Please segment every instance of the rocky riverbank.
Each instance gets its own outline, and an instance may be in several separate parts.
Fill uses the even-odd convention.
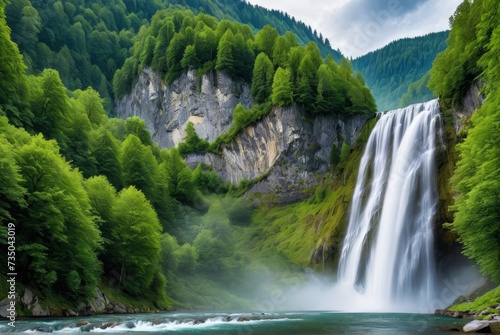
[[[45,302],[39,297],[29,288],[24,288],[23,294],[16,297],[16,308],[18,315],[27,316],[45,317],[74,316],[87,316],[101,314],[122,314],[143,313],[158,312],[153,307],[132,307],[114,299],[109,298],[102,290],[96,287],[95,297],[89,301],[79,303],[77,307],[71,308],[60,307],[58,305]],[[0,302],[0,316],[7,317],[7,309],[10,301],[6,298]]]
[[[469,333],[487,333],[500,334],[500,304],[494,304],[480,311],[454,311],[446,309],[439,309],[435,311],[435,314],[454,318],[458,318],[475,319],[468,323],[462,328],[462,332]]]

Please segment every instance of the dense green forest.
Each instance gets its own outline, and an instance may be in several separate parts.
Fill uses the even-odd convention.
[[[316,42],[324,58],[328,54],[332,54],[335,60],[339,62],[342,57],[338,51],[332,50],[329,41],[308,26],[284,13],[277,11],[272,11],[241,1],[215,0],[217,1],[183,0],[164,1],[158,0],[142,0],[138,1],[122,0],[105,1],[99,0],[92,1],[72,0],[68,1],[40,0],[16,0],[7,2],[6,12],[8,25],[12,30],[12,39],[18,45],[27,66],[28,74],[38,74],[47,68],[54,68],[58,71],[64,85],[72,90],[92,86],[104,100],[105,110],[110,110],[113,106],[112,78],[116,70],[122,66],[141,26],[147,23],[158,10],[183,6],[197,12],[202,12],[223,19],[228,19],[248,24],[252,30],[256,31],[269,24],[276,28],[281,35],[290,30],[296,35],[298,44],[304,45],[311,41]]]
[[[451,181],[456,195],[454,207],[454,221],[447,226],[457,233],[464,247],[464,254],[477,262],[482,273],[497,283],[500,283],[500,181],[499,177],[500,165],[500,148],[498,141],[500,134],[500,56],[500,12],[497,0],[464,0],[451,19],[452,28],[447,42],[448,48],[437,57],[431,72],[429,85],[447,109],[460,107],[461,102],[470,87],[478,82],[482,84],[485,97],[484,105],[475,112],[467,124],[466,130],[462,135],[463,141],[457,146],[460,156],[456,170]],[[482,309],[482,305],[471,308]],[[472,306],[462,306],[466,309]]]
[[[241,195],[248,183],[239,188],[224,182],[208,167],[200,165],[194,170],[189,169],[182,157],[182,149],[160,149],[154,144],[144,122],[138,118],[116,119],[108,117],[109,96],[89,87],[84,90],[67,88],[56,69],[33,70],[34,58],[50,60],[38,53],[22,55],[17,44],[10,39],[16,34],[8,27],[4,0],[0,2],[0,127],[1,172],[0,177],[0,209],[2,241],[6,241],[8,221],[15,224],[18,280],[21,285],[32,289],[45,303],[72,308],[94,295],[98,286],[110,295],[122,297],[133,304],[164,309],[175,306],[231,308],[245,306],[251,297],[241,292],[255,293],[255,287],[265,275],[271,276],[269,265],[283,274],[273,279],[278,283],[297,270],[286,254],[270,252],[272,246],[256,249],[248,240],[251,212]],[[347,60],[338,65],[330,56],[324,60],[318,47],[313,42],[301,47],[296,36],[288,32],[282,36],[268,25],[255,35],[250,27],[225,20],[219,22],[214,17],[183,10],[165,10],[155,15],[150,24],[141,29],[135,44],[130,44],[132,55],[124,64],[141,60],[142,66],[160,64],[183,72],[187,66],[209,71],[215,69],[254,83],[252,89],[255,99],[261,103],[252,112],[239,105],[235,110],[234,132],[221,139],[227,141],[240,127],[268,110],[270,106],[291,104],[296,98],[292,84],[292,70],[302,88],[311,94],[312,113],[372,113],[375,109],[373,99],[360,76],[354,76]],[[212,56],[204,62],[198,58],[197,48],[205,46],[203,36],[215,36]],[[332,100],[331,90],[338,88],[342,104],[333,110],[326,107]],[[205,146],[193,130],[184,146]],[[156,37],[169,33],[182,44],[171,43]],[[253,58],[240,70],[237,60],[246,56]],[[5,262],[7,244],[1,243],[1,257]],[[76,71],[67,78],[83,82]],[[288,50],[297,63],[299,67],[291,67]],[[21,11],[34,13],[32,7],[26,6]],[[143,42],[150,46],[136,52]],[[115,78],[126,70],[119,70]]]
[[[338,65],[330,55],[324,60],[317,45],[311,41],[305,46],[299,45],[296,37],[291,31],[280,36],[276,29],[267,25],[254,36],[249,26],[226,20],[218,21],[213,17],[203,14],[195,15],[190,11],[176,11],[164,10],[155,14],[149,26],[140,31],[137,40],[132,49],[132,56],[125,61],[123,68],[117,71],[113,80],[116,98],[120,98],[131,90],[142,68],[150,67],[165,78],[167,83],[172,83],[182,73],[193,67],[199,76],[213,70],[222,71],[235,79],[251,82],[252,95],[259,105],[270,101],[273,105],[286,106],[296,103],[303,106],[305,110],[311,114],[374,113],[376,108],[374,101],[361,76],[353,74],[350,63],[345,59]]]
[[[338,245],[353,186],[362,148],[369,134],[368,126],[352,149],[346,144],[332,155],[332,171],[305,202],[275,208],[271,193],[261,199],[255,213],[241,197],[249,181],[239,186],[224,183],[210,167],[201,165],[191,171],[182,156],[193,151],[218,150],[245,126],[266,114],[272,106],[303,105],[308,119],[316,114],[373,113],[376,106],[362,76],[336,54],[325,57],[329,42],[285,14],[266,10],[243,2],[186,0],[172,3],[192,8],[170,7],[160,1],[13,1],[0,0],[0,238],[0,261],[6,264],[7,222],[16,224],[16,267],[19,284],[29,287],[46,302],[72,308],[94,295],[96,287],[143,305],[164,309],[173,307],[230,308],[246,306],[258,282],[271,277],[275,285],[286,281],[289,273],[299,274],[295,264],[310,266],[312,250],[324,244]],[[484,274],[500,284],[500,181],[500,153],[497,141],[500,129],[500,14],[496,0],[465,0],[452,18],[452,32],[432,34],[420,39],[405,39],[354,61],[354,68],[363,72],[380,102],[379,110],[398,106],[388,106],[389,95],[397,96],[396,103],[411,103],[428,96],[427,82],[446,108],[456,107],[472,84],[481,83],[486,103],[471,117],[458,148],[460,156],[452,183],[456,196],[454,222],[447,225],[459,235],[466,255],[475,259]],[[108,117],[113,99],[129,92],[140,70],[148,65],[163,75],[166,82],[173,82],[182,72],[193,68],[198,76],[212,70],[223,71],[236,80],[249,81],[256,104],[251,110],[236,106],[231,130],[212,143],[205,143],[189,125],[185,142],[177,149],[160,149],[153,142],[144,122],[136,117],[123,120]],[[446,36],[448,46],[429,69],[435,54],[444,49]],[[278,269],[282,277],[273,277],[270,268]],[[324,206],[323,202],[338,204],[333,208]]]
[[[448,32],[440,32],[414,38],[406,38],[393,42],[381,49],[371,52],[352,61],[354,70],[361,72],[377,103],[378,111],[390,110],[405,106],[411,103],[427,101],[434,98],[431,91],[425,86],[427,80],[425,76],[430,69],[437,54],[445,49]]]
[[[16,45],[10,39],[10,30],[5,22],[4,2],[0,2],[0,89],[3,93],[0,99],[0,148],[1,154],[0,209],[2,241],[6,241],[7,221],[16,224],[17,268],[19,282],[32,288],[39,296],[50,301],[56,297],[62,305],[70,306],[94,295],[96,286],[104,284],[139,300],[154,302],[157,308],[171,308],[174,299],[192,299],[203,307],[209,305],[199,297],[190,297],[185,286],[176,289],[175,284],[181,274],[193,276],[200,272],[207,281],[221,273],[229,280],[230,274],[242,270],[230,223],[246,212],[245,204],[237,201],[222,205],[223,198],[208,201],[201,191],[208,185],[222,184],[221,189],[227,189],[215,175],[199,170],[191,172],[176,149],[160,150],[153,144],[143,121],[133,117],[127,120],[108,119],[98,93],[92,89],[69,91],[64,87],[57,71],[49,69],[36,76],[25,74],[26,67]],[[220,293],[219,303],[231,304],[231,300]],[[171,298],[166,295],[166,278],[170,279]],[[6,262],[6,244],[2,243],[2,259]]]

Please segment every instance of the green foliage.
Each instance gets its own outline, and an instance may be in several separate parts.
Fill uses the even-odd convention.
[[[154,196],[155,186],[155,182],[154,177],[156,173],[157,165],[156,159],[153,155],[150,147],[143,145],[138,137],[133,134],[129,134],[123,143],[121,156],[120,158],[122,169],[122,175],[124,186],[134,186],[145,194],[150,200]]]
[[[192,172],[185,162],[177,149],[174,148],[170,150],[162,150],[162,156],[165,164],[164,167],[168,173],[169,181],[169,189],[171,193],[171,196],[181,202],[188,203],[192,203],[195,199],[195,191],[192,178]]]
[[[257,102],[258,103],[262,103],[266,101],[271,96],[273,79],[274,75],[274,68],[271,61],[268,56],[264,53],[260,53],[256,58],[255,65],[253,71],[251,88],[252,94]]]
[[[254,105],[251,110],[245,109],[242,105],[238,104],[235,108],[233,112],[233,122],[230,128],[226,133],[222,134],[213,141],[207,150],[216,153],[220,153],[222,145],[230,143],[236,136],[240,131],[249,125],[261,119],[270,112],[272,106],[270,102],[266,102],[268,103]]]
[[[288,69],[285,70],[279,67],[276,72],[274,76],[272,88],[272,100],[273,104],[281,106],[287,106],[292,104],[293,100],[293,93],[291,79],[291,73]]]
[[[157,39],[150,34],[151,38],[156,40],[156,44],[154,48],[153,58],[151,60],[151,64],[146,61],[141,65],[145,66],[150,65],[156,71],[160,73],[167,73],[167,65],[166,54],[167,48],[174,35],[175,29],[173,22],[170,20],[163,25],[159,31]],[[149,61],[149,58],[144,59]],[[153,25],[155,22],[153,20]]]
[[[490,306],[498,304],[500,300],[500,287],[498,287],[477,298],[471,302],[462,303],[454,305],[449,308],[451,311],[472,312],[477,312],[481,311]]]
[[[272,59],[273,55],[274,46],[275,42],[279,35],[278,31],[270,25],[266,25],[259,31],[255,37],[255,42],[257,53],[263,53],[267,55],[269,59]]]
[[[432,99],[436,98],[428,87],[430,76],[430,71],[421,78],[408,86],[408,90],[402,97],[400,102],[400,106],[407,106],[413,104],[432,100]]]
[[[185,50],[184,55],[181,61],[182,68],[185,69],[189,68],[189,66],[193,66],[193,67],[198,65],[198,61],[195,47],[192,45],[188,45]]]
[[[275,43],[272,56],[273,62],[276,67],[280,67],[285,68],[288,64],[288,54],[292,46],[296,46],[291,41],[284,36],[280,36],[276,39]],[[289,32],[289,36],[295,36]]]
[[[340,160],[339,164],[342,168],[346,165],[350,155],[351,149],[350,145],[345,141],[344,140],[340,153]]]
[[[186,156],[193,153],[198,153],[203,152],[207,150],[209,146],[209,144],[206,140],[202,140],[197,134],[193,123],[189,121],[185,129],[186,135],[184,141],[179,144],[178,148],[181,155],[185,157]]]
[[[57,71],[49,69],[43,71],[40,77],[31,77],[30,84],[30,92],[31,108],[35,117],[33,124],[33,129],[36,133],[40,132],[48,139],[56,139],[63,150],[66,146],[66,139],[64,135],[64,131],[68,125],[69,108],[68,107],[68,99],[65,88],[62,83]]]
[[[307,106],[312,106],[314,101],[314,92],[316,91],[317,79],[316,73],[317,69],[315,68],[313,63],[309,54],[305,54],[299,64],[300,64],[297,70],[297,84],[295,90],[296,99],[297,103]]]
[[[460,5],[451,20],[452,28],[448,42],[448,47],[438,58],[431,73],[431,79],[429,84],[446,104],[457,103],[471,85],[478,77],[484,80],[486,84],[484,91],[487,95],[483,106],[473,114],[469,122],[467,136],[464,141],[457,146],[460,156],[455,172],[451,180],[456,195],[454,207],[454,222],[448,225],[453,231],[457,232],[464,247],[463,253],[477,262],[482,273],[496,282],[500,282],[500,228],[498,224],[500,217],[498,210],[500,203],[498,172],[500,168],[500,148],[495,141],[500,135],[499,113],[500,93],[497,82],[500,72],[498,53],[500,42],[500,19],[498,15],[498,4],[494,1],[478,0],[473,2],[465,1]]]
[[[191,274],[195,272],[197,268],[198,264],[198,254],[196,248],[187,243],[179,248],[174,252],[178,262],[178,271],[185,274]]]
[[[4,136],[0,136],[0,215],[0,221],[5,222],[12,219],[10,211],[14,208],[24,207],[26,204],[24,197],[26,193],[26,189],[22,185],[23,180],[20,174],[20,168],[17,164],[14,154],[14,147]],[[6,123],[5,117],[1,117],[1,122]]]
[[[147,65],[152,64],[153,60],[156,43],[156,38],[150,35],[146,39],[145,45],[139,57],[141,67],[145,67]]]
[[[229,28],[220,40],[217,51],[217,59],[215,69],[224,71],[231,75],[232,74],[234,65],[232,45],[233,44],[234,36],[233,32]]]
[[[184,55],[186,47],[190,44],[185,35],[181,33],[175,33],[167,48],[167,67],[168,71],[166,75],[166,79],[167,83],[171,84],[176,79],[177,79],[182,71],[181,61]]]
[[[344,106],[344,101],[345,99],[342,95],[338,86],[341,86],[336,84],[335,75],[331,68],[327,64],[322,64],[318,70],[318,81],[316,103],[315,107],[317,112],[322,113],[341,113]]]
[[[112,210],[112,219],[109,223],[112,239],[110,239],[107,265],[110,270],[115,270],[119,275],[118,288],[122,287],[128,292],[134,295],[139,295],[150,288],[159,265],[160,255],[160,237],[161,227],[156,214],[154,210],[142,192],[131,186],[121,191],[115,201]]]
[[[147,129],[145,121],[137,117],[130,117],[125,120],[125,131],[126,135],[132,134],[138,137],[143,145],[147,146],[151,146],[153,145],[150,133]]]
[[[96,161],[91,152],[89,134],[91,130],[92,126],[85,110],[85,107],[78,101],[70,100],[69,103],[70,107],[73,111],[73,113],[68,115],[67,122],[67,127],[64,131],[64,135],[66,143],[66,147],[62,151],[68,161],[72,163],[72,165],[79,168],[83,175],[87,178],[97,173],[96,166]]]
[[[337,145],[333,144],[330,153],[330,165],[333,167],[337,166],[340,162],[340,151]]]
[[[91,124],[94,128],[104,124],[108,119],[98,92],[94,90],[89,86],[85,91],[78,90],[73,93],[73,97],[80,103],[81,103],[88,118]]]
[[[231,224],[237,226],[247,226],[251,224],[251,217],[252,213],[245,199],[241,198],[236,198],[226,197],[222,203],[227,214]]]
[[[227,193],[228,189],[228,183],[224,182],[219,176],[211,167],[206,167],[202,165],[204,164],[199,164],[193,172],[193,182],[197,189],[207,195],[210,194],[222,194]]]
[[[26,108],[27,86],[25,73],[26,67],[20,54],[17,45],[11,41],[10,36],[11,29],[6,24],[4,9],[5,5],[3,2],[0,6],[0,92],[1,90],[0,101],[0,115],[7,115],[13,124],[17,126],[24,126],[28,129],[31,129],[32,115]]]
[[[403,96],[408,90],[410,85],[424,76],[432,67],[437,54],[446,49],[446,40],[448,36],[448,32],[440,32],[438,33],[432,33],[421,37],[411,38],[405,38],[391,43],[385,47],[362,56],[353,60],[353,67],[355,71],[360,71],[365,79],[367,85],[371,90],[380,111],[391,110],[400,107],[400,102]],[[417,95],[414,100],[423,101],[425,97]]]
[[[84,184],[85,189],[89,198],[93,213],[93,214],[99,218],[101,233],[104,240],[104,247],[106,250],[106,245],[108,241],[112,237],[108,228],[108,224],[112,218],[112,210],[116,196],[116,190],[109,182],[105,176],[99,175],[86,180]]]
[[[240,104],[238,104],[233,111],[233,124],[235,127],[242,128],[251,122],[252,118],[252,112]]]
[[[26,190],[26,207],[12,214],[13,219],[18,222],[16,240],[20,244],[18,258],[19,268],[23,270],[20,275],[21,280],[36,283],[37,286],[50,290],[60,289],[73,297],[88,297],[92,296],[100,274],[101,268],[96,256],[100,245],[100,234],[90,215],[90,204],[89,199],[82,185],[83,178],[77,170],[73,170],[58,152],[57,144],[53,141],[46,141],[40,136],[35,136],[29,142],[16,148],[16,159],[23,181],[22,185]],[[73,273],[68,273],[67,268],[74,269]]]
[[[103,127],[100,127],[97,131],[92,133],[91,139],[92,155],[96,161],[97,174],[104,175],[117,190],[121,190],[123,185],[122,176],[122,169],[120,161],[120,151],[119,142],[111,133],[111,132]]]
[[[456,212],[453,224],[450,227],[459,234],[461,241],[464,245],[464,254],[476,260],[484,274],[490,277],[496,282],[500,282],[500,242],[498,238],[500,234],[500,227],[497,223],[500,218],[500,213],[498,213],[500,195],[499,191],[500,183],[498,179],[498,170],[500,166],[500,152],[499,147],[493,140],[500,136],[498,103],[500,102],[498,92],[494,90],[489,96],[482,108],[476,112],[471,119],[471,127],[464,142],[457,146],[460,153],[460,159],[452,179],[453,186],[458,195],[455,200],[453,208]]]
[[[215,202],[210,208],[208,212],[203,218],[203,223],[202,228],[193,242],[199,255],[199,262],[200,271],[210,274],[215,275],[223,271],[230,271],[232,266],[231,259],[235,250],[235,243],[233,234],[229,223],[229,219],[220,202]]]
[[[320,49],[314,42],[309,42],[305,47],[298,44],[296,37],[290,31],[281,36],[276,29],[269,25],[265,26],[254,36],[248,26],[225,20],[219,21],[204,14],[195,15],[189,11],[160,11],[152,18],[150,26],[142,29],[132,49],[132,55],[125,62],[123,68],[117,71],[114,80],[116,94],[119,98],[129,92],[142,67],[150,66],[165,77],[166,83],[171,84],[187,69],[194,69],[199,81],[201,76],[213,70],[224,72],[235,80],[241,79],[250,82],[251,92],[256,102],[260,104],[271,102],[275,105],[288,106],[294,102],[303,105],[309,113],[349,113],[373,113],[376,108],[374,101],[360,74],[353,75],[351,65],[347,60],[343,60],[341,66],[337,66],[331,55],[323,60]],[[152,41],[156,41],[153,58],[147,57]],[[182,154],[191,153],[193,149],[183,146]],[[206,24],[207,19],[210,25]]]
[[[495,4],[491,1],[487,0],[482,1],[464,1],[460,4],[450,22],[452,29],[447,41],[448,47],[436,59],[431,72],[431,77],[429,82],[429,86],[435,94],[439,96],[445,104],[449,106],[454,103],[460,103],[460,101],[472,84],[483,71],[487,64],[483,64],[479,65],[478,62],[488,49],[494,26],[494,22],[497,21]]]

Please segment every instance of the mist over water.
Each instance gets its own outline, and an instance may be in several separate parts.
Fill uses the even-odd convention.
[[[441,122],[438,99],[382,114],[371,134],[362,158],[352,202],[348,228],[340,258],[336,283],[311,276],[307,284],[296,289],[295,294],[289,294],[289,308],[345,311],[354,312],[405,312],[428,313],[448,305],[458,296],[477,284],[477,271],[458,267],[446,277],[437,278],[433,231],[439,198],[436,179],[436,146],[441,144]]]
[[[434,296],[435,271],[433,225],[439,197],[437,189],[435,155],[436,137],[440,132],[441,124],[438,101],[434,100],[426,103],[418,104],[382,114],[368,141],[361,163],[353,199],[347,234],[345,238],[339,265],[338,279],[341,286],[352,287],[364,297],[368,298],[374,308],[383,310],[396,306],[404,309],[429,303]],[[410,306],[404,306],[411,300]]]

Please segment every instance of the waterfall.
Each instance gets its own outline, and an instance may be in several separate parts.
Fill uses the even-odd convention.
[[[339,284],[351,286],[362,296],[370,301],[371,307],[382,309],[391,309],[397,306],[408,306],[416,311],[424,306],[429,306],[434,296],[435,267],[433,243],[433,220],[437,209],[438,195],[436,180],[436,164],[435,159],[436,137],[441,131],[441,124],[438,99],[429,102],[414,105],[382,114],[370,136],[362,158],[352,202],[347,234],[344,241],[339,264],[338,275]]]

